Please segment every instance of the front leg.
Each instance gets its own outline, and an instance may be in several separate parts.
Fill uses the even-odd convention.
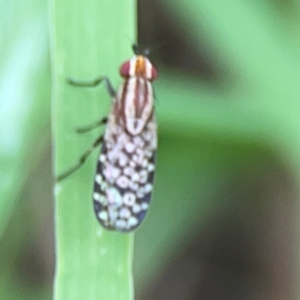
[[[117,93],[108,77],[99,77],[91,81],[79,81],[72,78],[68,78],[67,81],[69,84],[74,86],[81,87],[95,87],[99,85],[103,82],[107,85],[106,86],[107,90],[111,97],[115,97]]]

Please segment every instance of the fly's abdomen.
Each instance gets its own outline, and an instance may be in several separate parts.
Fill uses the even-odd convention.
[[[93,200],[94,202],[94,208],[97,218],[102,225],[108,229],[124,232],[128,232],[132,231],[138,227],[144,218],[148,209],[152,192],[155,166],[156,140],[156,126],[154,118],[147,123],[144,129],[139,135],[133,136],[129,134],[121,127],[112,129],[108,125],[99,159],[95,179]]]

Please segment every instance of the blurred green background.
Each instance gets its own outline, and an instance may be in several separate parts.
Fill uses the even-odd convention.
[[[159,144],[155,193],[148,217],[135,237],[134,262],[136,299],[203,299],[207,300],[228,299],[300,299],[299,283],[299,248],[300,124],[300,2],[296,0],[230,0],[150,1],[140,0],[138,8],[138,38],[140,46],[152,48],[150,57],[159,70],[159,79],[155,83],[159,132]],[[50,112],[51,85],[47,2],[43,0],[2,1],[0,13],[0,229],[2,236],[0,251],[0,299],[51,299],[54,267],[53,198],[52,194]]]

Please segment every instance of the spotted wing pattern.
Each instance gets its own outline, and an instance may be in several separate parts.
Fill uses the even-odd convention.
[[[93,199],[96,216],[100,223],[107,229],[125,232],[130,232],[137,228],[144,218],[149,206],[153,185],[155,166],[155,157],[157,145],[157,132],[155,119],[153,115],[141,133],[137,135],[132,135],[127,132],[124,127],[116,124],[112,117],[106,129],[103,143],[99,159],[95,178]]]

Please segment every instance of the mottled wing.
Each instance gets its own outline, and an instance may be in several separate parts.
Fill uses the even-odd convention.
[[[107,229],[128,232],[132,231],[138,227],[144,218],[150,202],[153,185],[155,165],[155,157],[157,145],[157,134],[155,118],[152,117],[147,123],[143,131],[138,135],[133,136],[126,132],[123,127],[111,122],[107,127],[102,148],[97,167],[94,188],[94,193],[93,197],[95,213],[100,223]]]

